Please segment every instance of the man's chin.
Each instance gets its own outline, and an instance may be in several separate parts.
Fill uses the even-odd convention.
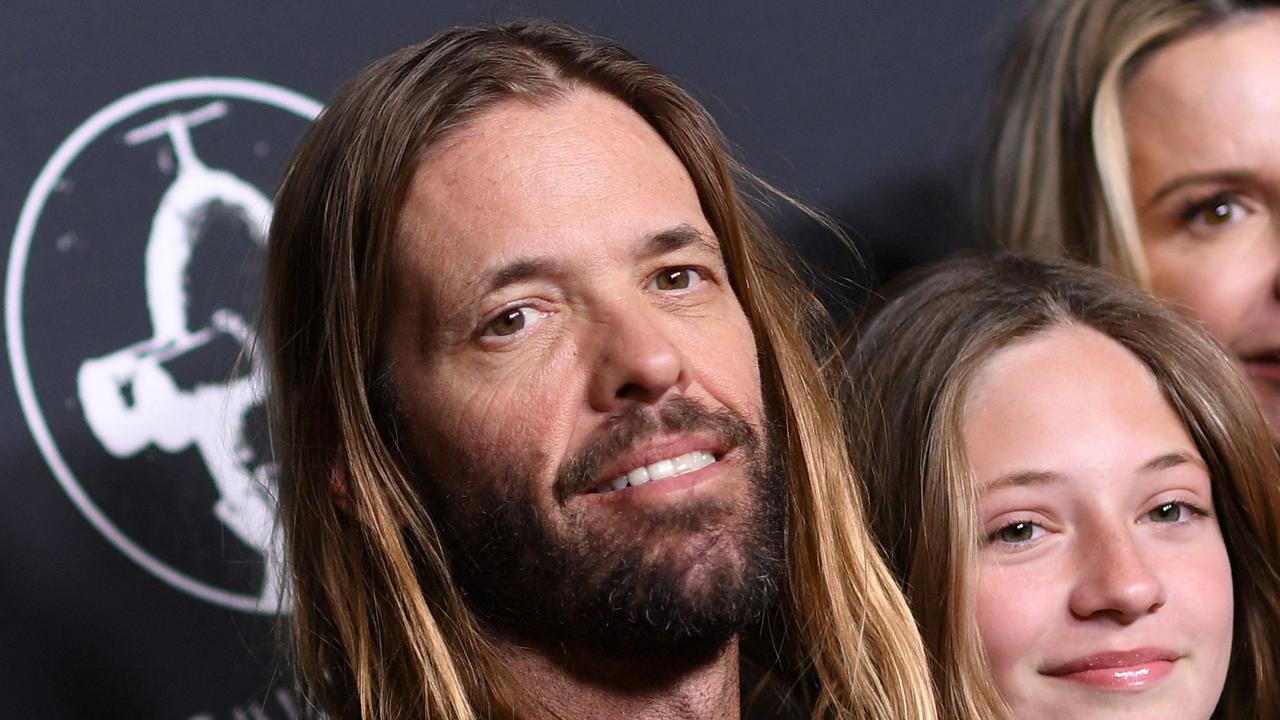
[[[670,585],[693,602],[702,599],[708,601],[723,590],[743,584],[749,562],[745,556],[749,552],[741,538],[717,527],[671,533],[651,540],[645,548],[643,562],[651,569],[647,574],[653,577],[668,578]]]
[[[742,474],[732,473],[696,489],[664,495],[661,502],[608,502],[587,494],[552,501],[536,492],[538,470],[514,464],[453,468],[453,485],[468,488],[467,497],[429,496],[455,580],[472,610],[491,630],[540,647],[554,646],[626,656],[691,656],[720,649],[741,629],[758,621],[771,606],[786,567],[783,557],[785,484],[773,452],[742,421],[704,420],[701,426],[729,439],[724,445],[743,448]],[[554,486],[576,488],[584,484],[575,478],[597,476],[590,462],[573,462]],[[675,430],[697,430],[663,415]],[[746,429],[724,429],[737,423]]]
[[[545,579],[544,587],[556,585],[557,591],[525,595],[525,601],[516,607],[516,598],[507,597],[506,610],[493,617],[514,632],[540,635],[593,650],[629,655],[636,653],[690,652],[697,646],[709,651],[722,646],[743,626],[754,622],[774,598],[779,570],[762,566],[773,554],[761,548],[748,548],[749,540],[718,529],[684,530],[630,543],[618,543],[618,536],[606,542],[585,544],[594,551],[575,552],[576,559],[567,564],[545,560],[521,569],[524,574]]]

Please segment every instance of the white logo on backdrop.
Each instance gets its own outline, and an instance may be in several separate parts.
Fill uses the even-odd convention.
[[[39,448],[64,489],[92,524],[133,561],[177,588],[208,601],[247,611],[270,613],[282,610],[282,551],[275,525],[274,479],[270,463],[253,464],[246,428],[246,416],[264,401],[265,369],[249,323],[234,307],[217,307],[202,326],[192,327],[188,288],[193,252],[215,208],[241,222],[254,242],[263,246],[272,209],[269,199],[257,188],[229,171],[208,167],[197,152],[192,131],[229,115],[228,100],[268,105],[309,121],[320,111],[320,104],[286,89],[244,79],[198,78],[155,85],[117,100],[88,119],[59,147],[36,181],[23,208],[11,252],[6,291],[6,328],[13,371],[22,408]],[[151,334],[105,354],[82,359],[74,383],[85,423],[105,450],[114,458],[130,458],[151,447],[172,455],[195,448],[215,488],[217,500],[209,511],[238,539],[262,557],[264,579],[257,593],[234,592],[195,578],[159,558],[122,532],[84,489],[59,450],[38,403],[27,360],[22,311],[25,272],[35,230],[46,203],[72,162],[106,131],[153,107],[197,100],[207,101],[190,111],[174,111],[126,131],[125,145],[140,148],[164,142],[173,152],[160,154],[162,168],[175,157],[174,177],[155,210],[145,248],[143,274]],[[223,337],[233,340],[248,370],[236,377],[211,379],[184,389],[164,365]]]

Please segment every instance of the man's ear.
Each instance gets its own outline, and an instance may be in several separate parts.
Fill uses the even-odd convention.
[[[343,514],[352,519],[358,519],[356,508],[347,471],[344,453],[340,452],[334,456],[329,482],[329,487],[333,502]]]

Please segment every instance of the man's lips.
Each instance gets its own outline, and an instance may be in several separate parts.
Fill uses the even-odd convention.
[[[583,487],[577,488],[579,494],[615,491],[697,471],[723,458],[730,448],[715,438],[694,435],[692,436],[664,437],[647,441],[615,457],[600,472],[593,474]]]
[[[1163,648],[1140,648],[1131,650],[1098,653],[1073,659],[1059,664],[1054,664],[1040,672],[1045,675],[1088,685],[1118,689],[1142,689],[1162,679],[1171,672],[1173,664],[1182,657],[1179,653]]]

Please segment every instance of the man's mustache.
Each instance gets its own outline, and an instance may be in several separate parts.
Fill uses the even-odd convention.
[[[600,482],[599,475],[610,461],[618,455],[651,438],[667,433],[701,432],[713,435],[728,451],[741,446],[750,451],[759,445],[759,434],[744,417],[726,408],[712,409],[687,396],[677,396],[657,407],[637,405],[616,418],[608,427],[597,434],[579,451],[563,464],[554,481],[553,490],[557,502],[562,502],[570,496],[596,487]]]

